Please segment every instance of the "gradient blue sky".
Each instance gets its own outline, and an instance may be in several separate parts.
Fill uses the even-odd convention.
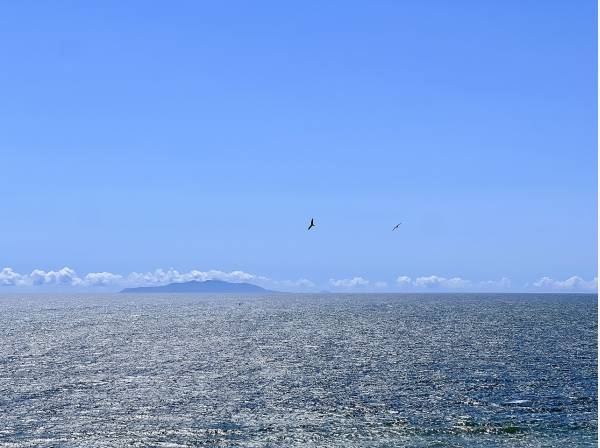
[[[20,273],[69,267],[81,273],[106,271],[123,275],[157,269],[244,271],[278,280],[308,278],[319,288],[334,287],[330,279],[362,279],[386,282],[392,290],[399,276],[459,277],[474,282],[507,278],[520,287],[546,276],[560,281],[575,275],[591,281],[597,270],[597,90],[596,1],[540,1],[216,2],[18,2],[4,2],[0,16],[0,145],[1,177],[0,264]],[[317,230],[305,232],[309,217],[316,217]],[[397,221],[404,223],[400,231],[390,232]]]

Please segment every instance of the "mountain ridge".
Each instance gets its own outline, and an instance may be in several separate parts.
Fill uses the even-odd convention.
[[[186,282],[178,282],[157,286],[149,286],[125,288],[119,293],[274,293],[275,291],[268,290],[257,285],[241,282],[228,282],[220,280],[213,280],[199,281],[194,280]]]

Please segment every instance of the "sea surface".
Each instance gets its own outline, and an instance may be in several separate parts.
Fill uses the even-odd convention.
[[[87,296],[0,296],[0,447],[523,447],[597,447],[597,297],[592,295],[331,295],[229,296],[199,295],[153,295],[139,296],[111,294]]]

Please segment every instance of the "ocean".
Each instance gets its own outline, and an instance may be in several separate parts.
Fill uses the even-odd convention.
[[[109,294],[105,295],[0,296],[0,447],[559,447],[597,447],[597,298],[593,295],[527,294],[347,295],[339,294],[246,296]]]

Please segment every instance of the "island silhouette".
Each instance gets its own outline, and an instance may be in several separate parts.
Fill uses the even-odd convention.
[[[126,288],[120,291],[122,293],[273,293],[277,291],[268,290],[257,285],[241,282],[237,283],[218,280],[208,280],[204,281],[194,281],[171,283],[166,285]]]

